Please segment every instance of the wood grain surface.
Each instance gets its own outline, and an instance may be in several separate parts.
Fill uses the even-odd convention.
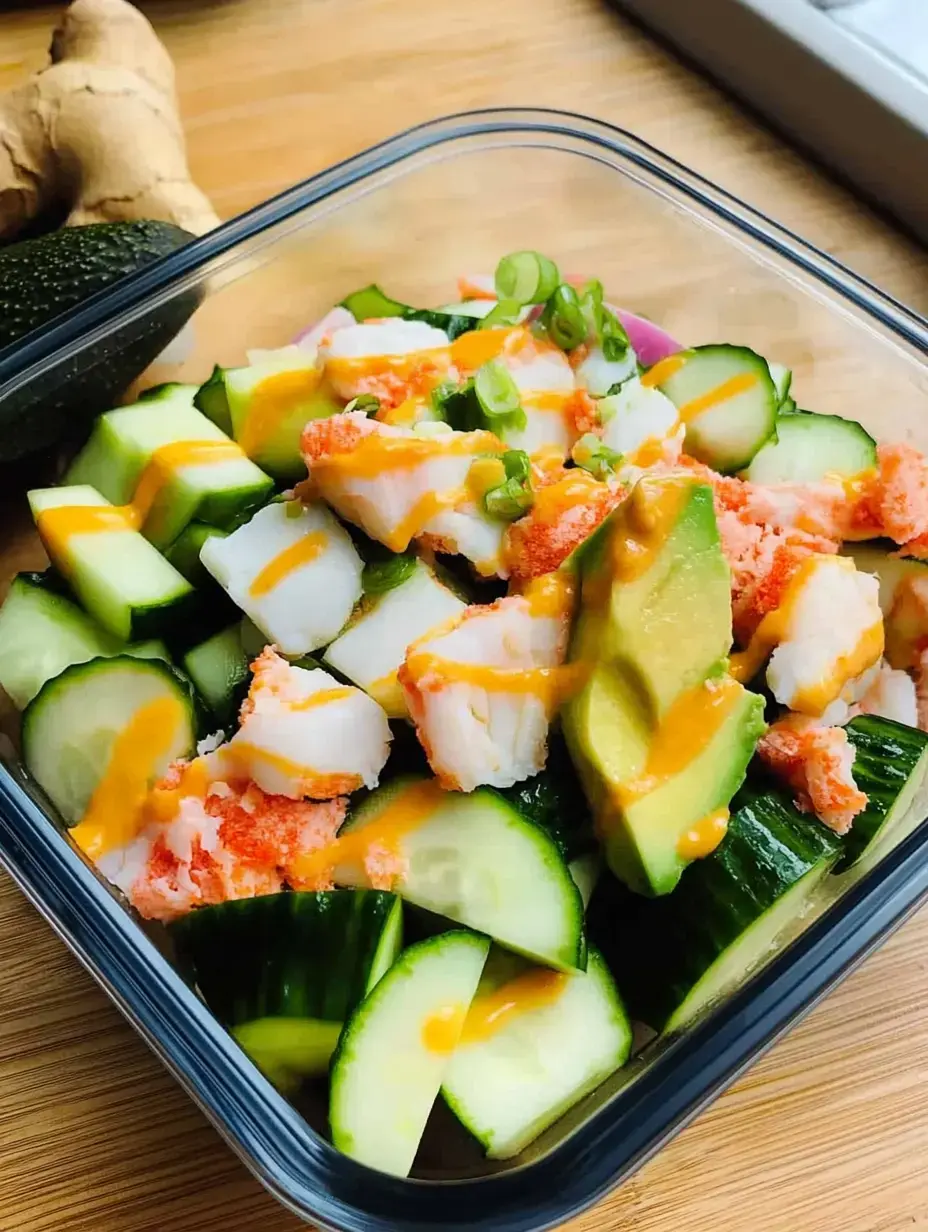
[[[453,110],[500,104],[549,105],[585,112],[625,126],[770,213],[920,310],[928,309],[928,258],[706,84],[594,0],[475,0],[460,5],[423,0],[203,0],[143,4],[175,58],[194,174],[224,217],[229,215],[407,125]],[[894,1232],[928,1227],[928,913],[917,917],[707,1112],[622,1188],[571,1226],[646,1232]],[[301,1225],[265,1195],[10,882],[0,875],[0,1232],[293,1232]],[[55,8],[31,5],[0,15],[0,89],[42,64]]]

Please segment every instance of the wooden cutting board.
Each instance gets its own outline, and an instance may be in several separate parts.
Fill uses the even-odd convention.
[[[225,217],[401,128],[447,111],[501,104],[547,105],[585,112],[626,127],[770,213],[922,311],[928,310],[928,258],[639,33],[591,0],[473,0],[462,5],[420,0],[217,0],[143,3],[175,58],[194,175]],[[733,1088],[625,1186],[575,1223],[574,1228],[650,1232],[905,1232],[928,1226],[928,913],[916,918]],[[7,878],[0,874],[0,1232],[294,1232],[301,1224],[264,1194]],[[0,15],[0,88],[10,87],[43,62],[55,9],[29,6]],[[0,566],[7,574],[12,546]]]

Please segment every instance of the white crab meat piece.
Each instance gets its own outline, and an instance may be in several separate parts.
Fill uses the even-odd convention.
[[[918,708],[915,682],[905,671],[894,669],[883,660],[869,687],[860,698],[860,709],[865,713],[893,720],[914,727],[918,727]]]
[[[598,404],[600,417],[603,424],[602,439],[607,446],[634,462],[637,453],[647,442],[663,442],[677,430],[678,416],[676,406],[659,390],[645,385],[636,377],[625,382],[616,393],[605,398]]]
[[[201,549],[201,562],[259,629],[286,654],[302,655],[328,643],[342,630],[361,594],[362,561],[348,533],[324,505],[275,502],[259,510],[249,521],[225,538],[214,536]]]
[[[332,332],[319,344],[319,355],[329,382],[336,393],[347,400],[363,394],[377,396],[385,406],[396,406],[417,392],[420,387],[438,384],[451,365],[450,340],[444,331],[420,321],[410,321],[400,318],[347,325]]]
[[[488,606],[470,607],[459,617],[410,646],[399,674],[409,712],[433,770],[446,788],[470,791],[481,785],[507,787],[538,772],[545,764],[549,721],[556,705],[567,632],[566,612],[535,605],[528,596],[509,596]]]
[[[637,372],[637,357],[630,346],[623,357],[615,362],[606,359],[600,346],[596,344],[590,348],[576,368],[576,383],[595,397],[604,397],[613,386],[625,382]]]

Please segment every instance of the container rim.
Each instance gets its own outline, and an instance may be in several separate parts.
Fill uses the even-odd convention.
[[[421,1232],[439,1227],[455,1232],[532,1232],[557,1225],[589,1206],[648,1157],[915,909],[928,892],[928,822],[924,823],[753,979],[659,1056],[638,1078],[541,1159],[490,1176],[454,1181],[401,1180],[371,1171],[334,1152],[263,1079],[24,787],[18,776],[0,764],[0,862],[268,1189],[296,1214],[343,1232]],[[21,343],[0,351],[0,396],[99,329],[231,250],[311,206],[417,154],[468,138],[497,135],[569,139],[594,157],[597,149],[618,156],[672,191],[807,274],[928,357],[928,321],[751,207],[620,128],[581,115],[545,109],[489,109],[460,113],[417,126],[317,174],[95,296],[66,319],[52,322]]]

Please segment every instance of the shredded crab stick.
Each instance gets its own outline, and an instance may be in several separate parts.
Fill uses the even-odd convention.
[[[202,547],[200,561],[258,627],[287,654],[305,654],[331,641],[344,626],[361,594],[363,564],[347,532],[323,505],[275,502],[258,511],[251,520],[226,537],[211,537]]]
[[[296,867],[313,853],[331,843],[346,814],[346,799],[321,802],[296,801],[266,794],[253,784],[234,786],[222,780],[212,781],[203,758],[190,763],[177,763],[150,795],[147,826],[127,845],[111,850],[97,860],[97,869],[124,893],[142,916],[167,922],[201,906],[279,892],[286,882],[299,889]]]
[[[857,701],[872,683],[874,668],[880,664],[884,646],[883,620],[879,605],[879,585],[875,577],[858,571],[849,558],[812,555],[802,563],[791,578],[779,606],[765,616],[756,629],[746,650],[732,657],[732,671],[742,680],[750,680],[770,653],[766,680],[778,702],[793,710],[819,718],[836,702],[847,704]]]
[[[509,596],[488,606],[473,607],[411,645],[398,675],[417,734],[437,777],[445,788],[470,791],[483,784],[505,788],[543,769],[546,758],[548,725],[563,685],[561,664],[566,648],[567,612],[543,599],[534,604],[530,596]]]
[[[568,470],[558,467],[536,474],[536,491],[534,505],[524,517],[511,524],[506,533],[505,556],[507,567],[514,581],[524,581],[550,573],[559,568],[573,550],[582,543],[623,499],[624,490],[597,480],[581,469]]]
[[[758,744],[757,752],[762,761],[796,792],[796,804],[801,810],[814,812],[823,823],[838,834],[846,834],[852,825],[854,818],[866,808],[869,798],[856,787],[852,772],[855,754],[843,727],[817,725],[799,716],[790,716],[771,726]]]
[[[401,318],[391,318],[380,321],[369,321],[339,328],[320,343],[319,352],[327,378],[337,394],[347,400],[365,394],[377,397],[384,408],[395,407],[417,394],[430,392],[445,376],[451,365],[451,350],[448,336],[443,331],[420,321],[408,321]]]
[[[307,424],[301,442],[312,485],[340,515],[395,552],[404,551],[414,538],[435,549],[465,556],[485,575],[502,572],[501,551],[504,525],[481,512],[468,477],[475,459],[505,453],[505,445],[490,432],[425,432],[379,423],[358,412],[349,412]]]
[[[325,671],[291,666],[269,646],[252,664],[254,674],[248,697],[242,707],[240,728],[229,742],[209,755],[216,772],[223,777],[252,779],[263,791],[291,798],[329,799],[366,787],[375,787],[388,756],[391,735],[385,711],[359,687],[341,685]]]

